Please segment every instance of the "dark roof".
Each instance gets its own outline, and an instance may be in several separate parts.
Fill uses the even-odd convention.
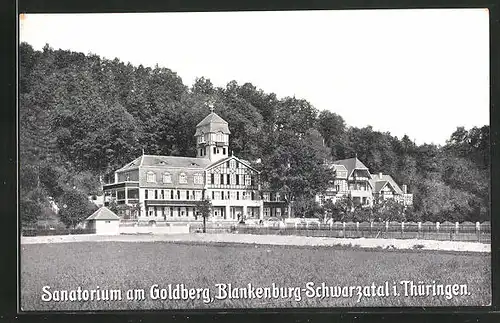
[[[382,174],[382,178],[379,174],[371,174],[372,178],[371,182],[373,183],[374,191],[378,194],[382,188],[388,183],[394,189],[396,194],[403,194],[403,192],[401,189],[393,179],[390,175],[388,175]]]
[[[113,212],[107,208],[108,207],[103,206],[96,211],[85,220],[119,220],[120,218]]]
[[[339,165],[343,165],[347,170],[348,172],[348,176],[350,176],[354,170],[355,169],[364,169],[368,170],[368,169],[360,160],[355,157],[353,158],[346,159],[334,161],[333,164]]]
[[[197,124],[195,136],[197,136],[203,133],[214,133],[221,132],[225,134],[230,134],[228,123],[215,113],[215,112],[211,112],[209,115],[204,118],[201,122]]]
[[[130,169],[136,168],[136,167],[140,166],[142,156],[139,157],[135,159],[131,162],[116,171],[124,171]]]
[[[155,166],[162,167],[160,166],[170,167],[193,168],[198,168],[203,169],[211,164],[210,160],[207,158],[185,157],[173,156],[147,155],[142,156],[142,161],[141,166]]]

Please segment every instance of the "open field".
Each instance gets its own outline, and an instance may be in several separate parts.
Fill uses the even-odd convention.
[[[161,241],[137,242],[103,241],[99,242],[76,242],[21,245],[21,306],[23,310],[66,310],[70,311],[152,309],[299,307],[444,306],[475,306],[488,305],[491,299],[490,254],[458,252],[442,252],[418,250],[364,250],[340,247],[281,246],[196,242],[167,242]],[[289,298],[263,299],[254,298],[214,300],[205,304],[201,298],[193,300],[154,300],[149,296],[150,287],[155,284],[165,289],[170,284],[184,283],[186,288],[204,288],[209,291],[211,300],[218,293],[215,285],[219,283],[231,283],[235,287],[244,287],[250,283],[257,287],[269,287],[274,283],[280,287],[299,287],[301,299]],[[388,296],[364,296],[358,299],[359,294],[343,297],[307,297],[305,287],[307,282],[314,282],[316,287],[324,282],[328,286],[384,285],[387,281],[391,291]],[[43,286],[50,286],[50,290],[95,289],[113,289],[122,291],[123,297],[122,301],[68,301],[64,302],[42,301]],[[405,296],[403,286],[400,282],[405,280],[430,284],[434,281],[438,284],[465,284],[468,292],[464,295],[442,296]],[[127,289],[145,289],[145,300],[126,300]],[[392,286],[396,286],[399,296],[392,294]]]

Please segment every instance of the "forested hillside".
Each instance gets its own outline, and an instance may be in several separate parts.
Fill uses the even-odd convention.
[[[320,165],[326,159],[335,160],[357,156],[373,173],[380,172],[391,175],[399,184],[407,184],[410,192],[414,194],[414,217],[422,220],[441,221],[485,220],[489,218],[489,126],[469,129],[458,127],[443,147],[428,144],[417,146],[407,137],[397,138],[388,133],[373,131],[371,127],[357,128],[346,125],[342,117],[334,113],[335,107],[314,107],[304,99],[292,97],[280,98],[249,83],[241,84],[231,80],[224,88],[214,87],[208,78],[200,77],[192,86],[185,85],[177,74],[167,68],[134,66],[122,62],[69,51],[51,49],[48,45],[41,51],[36,51],[24,42],[20,47],[19,135],[20,139],[20,197],[21,215],[24,223],[32,222],[47,208],[49,196],[61,205],[85,196],[99,193],[99,178],[122,166],[142,153],[181,156],[195,156],[194,127],[208,112],[206,101],[215,101],[215,111],[230,124],[230,148],[237,156],[252,161],[259,159],[264,178],[276,189],[287,192],[295,199],[308,198],[325,188],[327,175]]]

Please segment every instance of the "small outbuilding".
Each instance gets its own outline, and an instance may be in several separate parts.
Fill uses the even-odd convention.
[[[87,223],[87,228],[95,230],[95,234],[102,235],[119,235],[119,228],[120,218],[113,212],[107,208],[108,207],[103,206],[86,219]]]

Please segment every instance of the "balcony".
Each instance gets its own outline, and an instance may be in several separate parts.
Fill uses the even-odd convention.
[[[350,190],[349,193],[350,196],[353,197],[371,197],[372,195],[370,191],[366,190]]]

